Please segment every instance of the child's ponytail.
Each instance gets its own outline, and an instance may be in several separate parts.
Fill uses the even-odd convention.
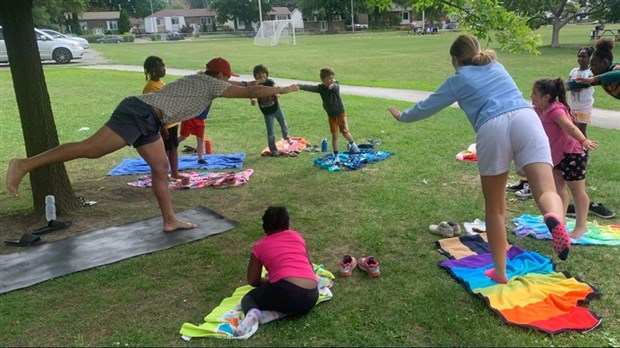
[[[560,77],[559,77],[554,80],[553,80],[556,86],[557,94],[557,100],[566,106],[570,113],[570,108],[567,101],[565,84],[564,80]]]

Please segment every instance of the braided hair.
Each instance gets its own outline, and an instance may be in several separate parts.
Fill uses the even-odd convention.
[[[143,66],[144,70],[145,78],[147,81],[157,68],[159,64],[163,64],[163,60],[159,57],[155,56],[150,56],[145,59]]]

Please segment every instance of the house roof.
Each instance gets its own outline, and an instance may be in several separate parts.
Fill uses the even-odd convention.
[[[268,13],[271,15],[290,15],[291,13],[291,11],[286,7],[272,7],[272,10]]]
[[[116,20],[120,18],[120,12],[118,11],[109,11],[107,12],[86,12],[82,13],[79,17],[80,20],[101,20],[116,19]]]
[[[155,17],[159,18],[166,17],[215,17],[216,13],[212,10],[207,8],[198,8],[194,9],[166,9],[158,11],[146,17],[146,18]]]

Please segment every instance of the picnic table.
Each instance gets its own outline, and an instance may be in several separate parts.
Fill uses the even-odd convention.
[[[599,30],[593,29],[595,30],[592,30],[590,39],[591,41],[596,40],[602,37],[613,37],[615,41],[620,41],[620,29],[607,29]]]

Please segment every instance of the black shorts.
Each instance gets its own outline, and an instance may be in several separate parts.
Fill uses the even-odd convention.
[[[163,139],[164,143],[166,152],[168,152],[178,148],[179,143],[178,134],[179,129],[179,125],[176,125],[172,127],[167,129],[168,133],[168,139]]]
[[[569,153],[564,153],[563,157],[560,163],[553,168],[562,172],[562,176],[565,181],[575,181],[584,180],[586,177],[586,167],[588,159],[588,154],[586,153],[581,154]]]
[[[162,125],[153,107],[134,97],[128,97],[121,101],[106,124],[106,125],[125,140],[127,144],[136,148],[156,141],[161,137],[159,132]]]

